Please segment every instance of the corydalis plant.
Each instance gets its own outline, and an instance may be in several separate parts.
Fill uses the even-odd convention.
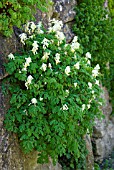
[[[80,44],[78,42],[78,38],[76,35],[70,44],[66,43],[65,37],[61,29],[63,25],[61,21],[53,19],[50,22],[48,30],[43,29],[42,23],[36,25],[29,23],[25,26],[25,32],[20,35],[24,50],[23,54],[8,54],[9,61],[6,65],[6,70],[10,75],[10,80],[9,78],[10,85],[9,89],[12,96],[10,102],[11,106],[6,115],[5,122],[5,126],[7,130],[14,132],[18,134],[21,146],[26,154],[34,149],[38,150],[38,162],[43,163],[48,161],[49,155],[55,163],[59,156],[65,155],[67,151],[71,153],[77,161],[81,157],[80,141],[87,131],[92,129],[93,124],[95,117],[99,117],[100,95],[99,81],[97,79],[99,72],[99,64],[94,68],[91,67],[91,54],[89,53],[83,54]]]

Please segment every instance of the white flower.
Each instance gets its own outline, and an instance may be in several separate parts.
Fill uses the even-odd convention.
[[[99,72],[98,74],[98,70],[94,69],[93,71],[92,69],[92,74],[94,77],[98,76]]]
[[[92,101],[92,99],[90,99],[89,102],[90,104]]]
[[[57,31],[55,36],[57,37],[60,42],[61,43],[65,38],[65,36],[63,32]]]
[[[96,70],[99,70],[100,68],[99,64],[98,63],[95,67]]]
[[[69,75],[70,71],[70,66],[68,66],[65,68],[65,72],[69,77],[70,73]]]
[[[71,46],[71,51],[73,52],[77,49],[79,49],[80,45],[78,42],[74,42],[76,43],[72,43]]]
[[[55,72],[55,74],[58,74],[58,72]]]
[[[68,110],[69,109],[67,105],[65,103],[62,108],[62,110]]]
[[[30,35],[32,30],[33,33],[36,28],[36,24],[35,26],[34,22],[28,22],[28,23],[24,25],[25,31],[26,33],[27,31]]]
[[[47,39],[45,37],[41,43],[43,44],[43,49],[46,49],[49,45],[50,41]]]
[[[25,40],[27,39],[27,35],[24,33],[23,33],[19,35],[20,38],[22,43],[25,45]]]
[[[80,69],[80,63],[78,62],[73,66],[77,69]]]
[[[91,106],[90,104],[87,104],[87,105],[88,110]]]
[[[34,105],[35,104],[37,103],[37,99],[36,98],[32,98],[31,101]]]
[[[86,58],[91,59],[91,55],[90,52],[88,52],[85,54]]]
[[[34,35],[30,35],[29,38],[32,39],[36,36]]]
[[[49,26],[51,27],[48,28],[48,32],[53,32],[60,31],[62,29],[63,25],[62,21],[56,20],[55,21],[55,17],[54,19],[50,20]]]
[[[24,25],[25,31],[25,32],[29,32],[30,30],[29,31],[29,26],[30,22],[29,22]]]
[[[46,71],[47,67],[47,64],[43,63],[40,69],[44,71]]]
[[[89,64],[91,64],[90,60],[87,60],[87,64],[91,65]]]
[[[38,43],[39,42],[35,41],[34,42],[32,45],[34,48],[38,48]]]
[[[33,33],[36,28],[36,24],[35,26],[34,22],[30,22],[31,24],[31,28]]]
[[[44,52],[44,54],[42,58],[42,60],[47,60],[49,57],[50,53],[48,52]]]
[[[87,105],[83,104],[82,107],[82,111],[86,110],[85,109],[85,106]]]
[[[80,45],[77,41],[75,44],[75,49],[79,49]]]
[[[59,62],[60,64],[60,54],[58,53],[56,53],[55,56],[56,66]]]
[[[69,93],[69,90],[64,91],[66,92],[66,96],[64,97],[68,97]]]
[[[30,57],[24,59],[27,61],[25,62],[24,67],[22,70],[25,71],[27,71],[27,67],[31,65],[30,64],[32,61]]]
[[[92,83],[90,82],[88,82],[88,85],[91,90],[92,87]]]
[[[77,85],[77,83],[74,83],[74,87],[78,86]]]
[[[78,36],[74,36],[72,43],[76,43],[78,39]]]
[[[65,90],[67,91],[65,92],[69,94],[69,90]]]
[[[106,17],[107,20],[109,17],[107,13],[105,17]]]
[[[99,80],[96,80],[95,85],[96,83],[99,87]]]
[[[94,94],[94,92],[96,91],[92,90],[92,94]]]
[[[31,84],[31,82],[33,79],[33,78],[30,74],[27,78],[28,85],[29,84]]]
[[[11,52],[8,56],[9,59],[13,59],[14,61],[15,58],[13,54]]]
[[[37,54],[38,46],[37,42],[38,43],[39,42],[35,41],[34,42],[32,45],[33,47],[31,51],[32,51],[34,55]]]
[[[42,101],[43,101],[43,98],[40,97],[39,100]]]
[[[28,63],[28,64],[32,62],[31,57],[27,57],[29,58],[24,58],[26,59],[26,63]]]
[[[99,64],[98,63],[92,71],[92,75],[95,77],[98,76],[99,73],[98,72],[100,68]]]
[[[28,85],[30,85],[33,79],[33,78],[30,74],[27,78],[27,82],[26,80],[25,85],[27,88],[28,90]]]
[[[27,68],[24,64],[24,68],[22,68],[22,71],[27,71]]]
[[[34,46],[31,51],[32,51],[34,55],[37,54],[37,50]]]
[[[48,66],[51,70],[52,67],[51,62],[50,64],[49,62]]]

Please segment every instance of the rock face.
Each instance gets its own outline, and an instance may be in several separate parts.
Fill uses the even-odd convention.
[[[95,121],[95,125],[93,131],[92,141],[93,145],[94,155],[95,161],[101,161],[105,158],[107,158],[113,149],[114,147],[114,126],[113,117],[112,120],[110,115],[112,110],[111,104],[109,102],[109,97],[108,92],[106,88],[103,88],[104,94],[102,96],[105,101],[105,104],[102,109],[103,111],[104,116],[105,114],[105,119],[101,120],[97,120]]]

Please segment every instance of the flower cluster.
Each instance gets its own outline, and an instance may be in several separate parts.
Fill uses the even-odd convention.
[[[78,36],[74,37],[71,43],[67,44],[64,35],[61,30],[63,25],[61,21],[57,21],[54,19],[50,21],[50,26],[47,31],[42,29],[42,24],[36,25],[32,22],[28,23],[25,27],[25,33],[20,34],[21,41],[25,46],[23,54],[19,55],[8,54],[9,62],[6,67],[7,71],[11,74],[14,80],[16,84],[12,84],[12,91],[11,108],[9,112],[9,116],[11,120],[9,124],[7,120],[7,127],[11,125],[16,128],[20,138],[21,145],[26,152],[30,151],[35,148],[38,150],[40,158],[44,159],[43,156],[44,151],[48,158],[49,153],[52,158],[56,160],[58,156],[63,154],[65,150],[71,146],[70,152],[73,152],[79,148],[80,142],[78,142],[76,149],[75,147],[74,141],[79,139],[78,135],[85,135],[87,129],[91,129],[95,117],[99,115],[100,95],[99,81],[98,77],[100,68],[98,64],[93,68],[90,63],[92,57],[90,53],[83,54],[81,46],[78,42]],[[52,152],[53,148],[55,148],[54,155]],[[11,119],[12,114],[15,118]],[[57,143],[56,148],[53,144]],[[79,124],[81,124],[81,129],[79,125]],[[43,138],[44,144],[42,141]]]
[[[31,61],[32,63],[31,57],[27,57],[29,58],[25,58],[26,61],[23,66],[24,66],[22,70],[23,71],[27,71],[27,67],[30,66]]]
[[[39,42],[35,41],[34,42],[32,45],[33,47],[31,51],[32,51],[34,55],[37,54],[38,47],[38,43]]]
[[[63,26],[63,25],[62,21],[56,20],[55,18],[51,20],[50,19],[48,31],[49,33],[52,32],[56,32],[61,30]]]
[[[97,64],[92,71],[92,74],[94,77],[98,76],[100,67],[99,64]]]
[[[31,83],[33,79],[33,78],[30,74],[27,78],[27,82],[26,80],[25,85],[27,88],[28,90],[28,87]]]
[[[75,50],[79,49],[80,45],[77,41],[79,39],[77,38],[79,37],[75,36],[71,44],[71,51],[74,52],[75,52]]]
[[[11,52],[8,56],[8,58],[14,60],[15,58],[13,54]]]
[[[25,40],[27,40],[27,35],[24,33],[23,33],[19,35],[21,42],[21,43],[25,45]]]

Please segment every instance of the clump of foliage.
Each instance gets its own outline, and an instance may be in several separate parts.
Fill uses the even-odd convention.
[[[25,32],[20,35],[20,39],[23,44],[23,49],[22,54],[8,54],[8,62],[5,66],[7,73],[11,76],[8,78],[9,86],[9,91],[11,95],[10,108],[6,114],[4,123],[7,130],[18,134],[21,147],[26,154],[34,149],[38,151],[38,163],[47,163],[50,156],[54,162],[56,162],[59,156],[66,155],[67,157],[69,152],[78,164],[78,160],[84,156],[82,144],[83,138],[87,131],[91,131],[94,123],[94,119],[102,115],[99,108],[101,104],[101,100],[100,95],[101,91],[98,78],[100,68],[98,64],[93,68],[91,65],[91,54],[88,52],[84,54],[76,36],[70,44],[66,43],[65,37],[61,30],[63,23],[60,21],[54,19],[50,21],[48,30],[45,30],[40,22],[37,26],[32,22],[27,23],[25,26]]]
[[[94,1],[88,0],[78,0],[78,4],[76,8],[76,14],[74,28],[74,32],[79,38],[79,43],[81,43],[83,47],[84,52],[90,51],[92,55],[92,66],[96,65],[97,62],[100,65],[101,69],[102,77],[102,81],[103,85],[107,87],[109,90],[110,94],[112,98],[111,100],[113,104],[114,98],[114,91],[113,82],[114,73],[113,69],[114,65],[113,63],[114,59],[114,24],[113,24],[109,10],[104,0],[101,1],[97,0],[92,0]],[[111,2],[113,1],[109,1],[110,6],[112,4]]]
[[[33,20],[34,18],[33,14],[35,13],[37,8],[41,10],[46,12],[47,11],[46,9],[50,4],[51,2],[48,0],[20,0],[22,1],[14,0],[1,0],[0,3],[0,33],[1,33],[6,36],[11,36],[11,35],[13,31],[13,26],[15,26],[19,27],[27,21]]]
[[[114,33],[111,20],[110,19],[110,15],[107,8],[103,8],[103,6],[104,0],[101,1],[97,0],[92,0],[94,1],[88,0],[82,0],[81,2],[79,1],[77,6],[76,9],[76,14],[74,27],[74,31],[77,36],[78,34],[79,40],[79,41],[82,45],[84,48],[84,52],[90,51],[90,52],[92,55],[92,64],[93,66],[97,64],[98,62],[101,67],[101,71],[104,76],[103,77],[103,83],[108,84],[110,87],[109,80],[109,73],[110,75],[109,67],[107,66],[109,62],[113,61],[114,57],[114,52],[113,48],[114,44]]]

